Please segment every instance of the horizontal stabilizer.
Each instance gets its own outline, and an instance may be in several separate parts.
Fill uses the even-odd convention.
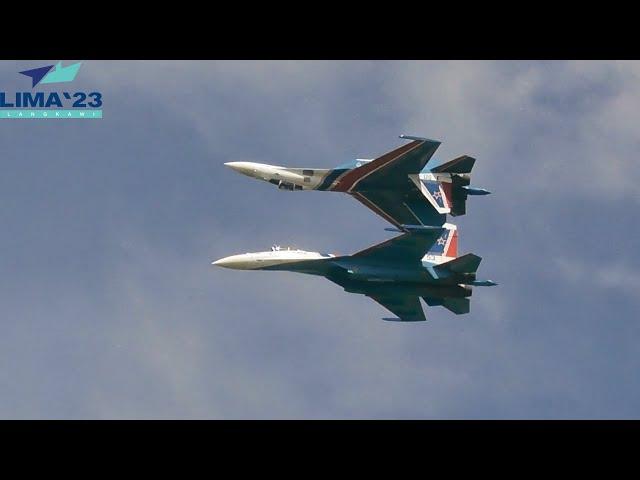
[[[443,301],[443,299],[442,298],[422,297],[428,306],[438,306],[442,305]]]
[[[465,155],[463,155],[434,168],[431,169],[432,172],[439,173],[457,173],[461,174],[466,173],[470,173],[473,167],[475,162],[475,158]]]
[[[384,320],[391,321],[401,321],[405,322],[424,321],[426,320],[423,310],[418,297],[398,294],[388,294],[384,295],[372,294],[365,294],[397,316],[399,318],[384,318]]]
[[[475,273],[479,266],[482,258],[474,254],[470,253],[433,267],[437,270],[444,270],[459,273]]]
[[[469,313],[470,309],[470,302],[469,298],[445,298],[441,305],[457,315]]]
[[[462,314],[469,313],[470,309],[470,300],[467,298],[450,298],[441,298],[423,297],[428,306],[442,306],[446,308],[456,314]]]

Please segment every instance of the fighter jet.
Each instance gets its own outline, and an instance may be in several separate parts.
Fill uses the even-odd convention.
[[[292,168],[249,162],[229,162],[225,165],[245,175],[272,183],[280,189],[289,191],[312,190],[345,192],[400,229],[405,225],[440,226],[445,223],[447,213],[453,216],[464,215],[466,211],[466,200],[468,195],[485,195],[491,193],[484,189],[470,187],[470,174],[476,159],[465,155],[434,167],[425,167],[441,142],[402,134],[400,138],[412,141],[375,159],[359,159],[332,169],[302,168]]]
[[[409,322],[426,320],[419,298],[422,297],[429,306],[441,305],[456,314],[469,313],[472,286],[493,286],[495,282],[488,280],[480,281],[475,278],[481,258],[473,254],[457,255],[457,229],[455,225],[446,223],[440,227],[420,227],[403,225],[401,230],[408,232],[353,254],[344,256],[273,246],[271,251],[234,255],[215,261],[213,265],[227,268],[245,270],[281,270],[323,276],[344,288],[346,292],[367,295],[399,318],[384,318],[384,320]]]

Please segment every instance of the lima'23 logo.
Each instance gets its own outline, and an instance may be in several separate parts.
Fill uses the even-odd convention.
[[[30,107],[49,108],[54,107],[61,108],[65,106],[63,100],[72,101],[71,108],[100,108],[102,104],[102,96],[100,92],[57,92],[16,92],[13,99],[7,98],[6,92],[0,92],[0,108],[19,108]],[[65,83],[73,81],[78,73],[82,62],[80,62],[63,67],[62,62],[55,64],[18,72],[32,79],[32,89],[39,84],[46,84]]]

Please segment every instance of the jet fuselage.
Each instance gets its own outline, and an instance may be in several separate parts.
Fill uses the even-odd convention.
[[[388,262],[351,256],[339,256],[293,249],[275,249],[271,251],[248,253],[226,257],[212,263],[213,265],[231,269],[248,270],[274,270],[295,272],[322,276],[339,285],[347,292],[366,295],[372,297],[387,297],[391,295],[397,295],[430,298],[465,298],[472,296],[472,289],[462,282],[472,283],[475,279],[475,274],[452,274],[442,271],[438,277],[428,267],[434,263],[424,260],[417,262]]]
[[[431,267],[454,259],[454,257],[440,256],[434,261],[427,260],[427,254],[421,261],[409,262],[360,257],[348,255],[340,256],[287,248],[283,249],[274,246],[271,251],[257,252],[234,255],[215,261],[212,265],[233,269],[244,270],[278,270],[326,276],[356,283],[378,284],[391,283],[396,286],[406,286],[410,284],[429,285],[454,285],[466,280],[473,281],[476,275],[464,276],[442,273],[438,276]]]
[[[332,191],[336,179],[345,173],[372,161],[371,159],[359,159],[348,166],[331,169],[305,168],[294,168],[251,162],[228,162],[224,164],[237,172],[247,176],[274,184],[283,190],[315,190]],[[427,170],[416,175],[416,179],[424,182],[428,181],[450,183],[452,177],[448,174],[431,173]]]

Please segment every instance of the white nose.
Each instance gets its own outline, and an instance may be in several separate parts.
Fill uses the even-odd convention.
[[[213,262],[212,261],[212,265],[221,267],[230,268],[233,263],[234,263],[232,257],[226,257]]]
[[[216,261],[212,262],[212,265],[226,268],[235,269],[249,269],[250,266],[245,255],[234,255],[222,258]]]
[[[224,164],[224,165],[240,173],[251,176],[256,172],[256,167],[254,163],[248,162],[228,162]]]

